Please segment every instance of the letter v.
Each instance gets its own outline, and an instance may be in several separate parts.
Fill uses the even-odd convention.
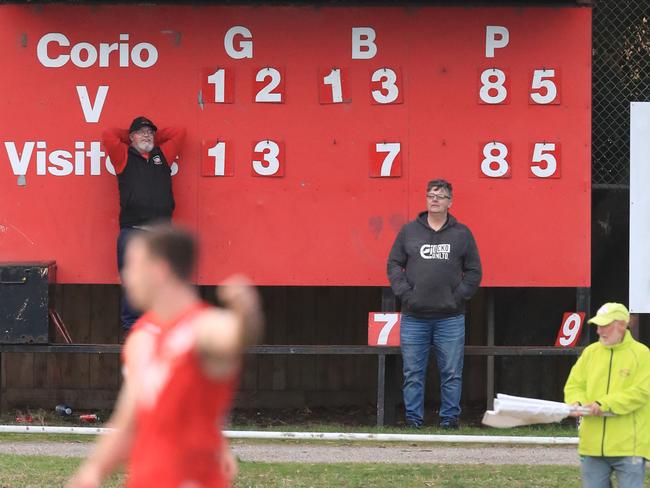
[[[31,141],[26,142],[23,147],[23,150],[19,156],[14,142],[10,141],[5,141],[5,147],[14,175],[19,176],[25,176],[31,159],[35,143]]]
[[[82,85],[76,87],[78,95],[86,122],[91,123],[98,123],[108,91],[109,87],[103,85],[99,87],[95,99],[94,104],[91,104],[87,87]]]

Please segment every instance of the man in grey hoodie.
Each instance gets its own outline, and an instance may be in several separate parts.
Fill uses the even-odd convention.
[[[476,243],[470,230],[448,213],[453,201],[452,185],[444,180],[434,180],[427,183],[427,211],[420,213],[415,220],[405,224],[397,236],[389,255],[387,266],[388,276],[394,293],[402,300],[402,317],[400,334],[404,376],[403,393],[407,425],[418,429],[423,423],[425,378],[431,346],[433,346],[440,376],[441,403],[440,412],[440,424],[442,428],[457,429],[460,411],[465,332],[465,303],[477,292],[482,276],[481,263]]]

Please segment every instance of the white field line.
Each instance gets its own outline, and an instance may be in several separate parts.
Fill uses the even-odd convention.
[[[333,433],[309,432],[241,431],[227,430],[223,434],[229,439],[285,440],[315,440],[338,441],[369,441],[447,443],[461,444],[465,443],[476,444],[504,444],[515,445],[519,444],[528,445],[534,444],[545,445],[578,445],[578,437],[513,436],[475,435],[437,435],[415,434],[363,433]],[[0,433],[28,433],[61,434],[96,435],[108,432],[112,429],[95,427],[36,426],[0,425]]]

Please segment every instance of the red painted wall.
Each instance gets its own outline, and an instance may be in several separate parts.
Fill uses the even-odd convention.
[[[188,128],[189,136],[175,177],[176,219],[199,231],[203,246],[198,281],[213,284],[233,271],[246,271],[261,285],[385,285],[385,258],[399,226],[424,209],[425,181],[435,177],[444,177],[455,183],[454,214],[472,228],[480,245],[485,271],[484,286],[586,286],[590,281],[590,104],[591,104],[591,11],[583,8],[307,8],[291,7],[71,6],[0,6],[0,260],[56,259],[62,283],[107,283],[117,281],[114,249],[118,226],[117,180],[106,170],[105,154],[51,165],[52,150],[75,152],[75,141],[88,151],[105,126],[126,126],[134,116],[146,114],[160,126],[180,125]],[[119,66],[119,50],[108,54],[108,66],[79,67],[70,60],[61,67],[45,67],[37,55],[38,42],[48,33],[64,33],[71,46],[59,46],[55,41],[44,50],[48,57],[63,63],[75,44],[83,66],[89,50],[101,50],[99,43],[119,43],[121,34],[129,34],[127,56],[139,42],[155,47],[157,60],[151,67]],[[253,176],[253,150],[258,141],[278,142],[281,176]],[[261,68],[276,67],[281,75],[282,103],[254,102],[259,86],[253,80]],[[506,177],[486,177],[481,172],[484,144],[501,141],[509,150]],[[503,70],[508,97],[499,105],[480,101],[481,72],[490,68]],[[533,177],[530,168],[534,144],[555,143],[559,168],[550,178]],[[558,95],[552,104],[534,104],[530,99],[533,70],[554,70]],[[231,58],[224,47],[224,36],[232,26],[245,26],[252,34],[253,58]],[[370,91],[380,89],[370,76],[385,67],[396,72],[399,94],[394,103],[376,103]],[[353,27],[373,27],[377,52],[371,59],[352,59]],[[400,142],[400,152],[389,177],[372,177],[386,153],[375,155],[374,144]],[[92,103],[100,86],[108,87],[98,123],[83,112],[76,86],[86,87]],[[211,103],[206,76],[221,66],[226,69],[225,100],[233,103]],[[233,176],[204,176],[215,167],[206,151],[218,141],[226,141],[226,172]],[[320,103],[333,93],[321,80],[333,68],[342,68],[342,103]],[[500,36],[493,57],[486,57],[486,26],[502,26],[508,30],[509,44],[499,48]],[[234,38],[234,47],[240,49],[241,35]]]

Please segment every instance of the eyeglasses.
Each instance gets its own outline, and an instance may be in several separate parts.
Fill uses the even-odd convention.
[[[439,194],[427,193],[426,195],[427,199],[432,200],[447,200],[451,198],[451,197],[447,195]]]
[[[153,136],[155,133],[156,132],[149,128],[142,128],[136,131],[135,130],[135,134],[142,136],[144,136],[148,135]]]

